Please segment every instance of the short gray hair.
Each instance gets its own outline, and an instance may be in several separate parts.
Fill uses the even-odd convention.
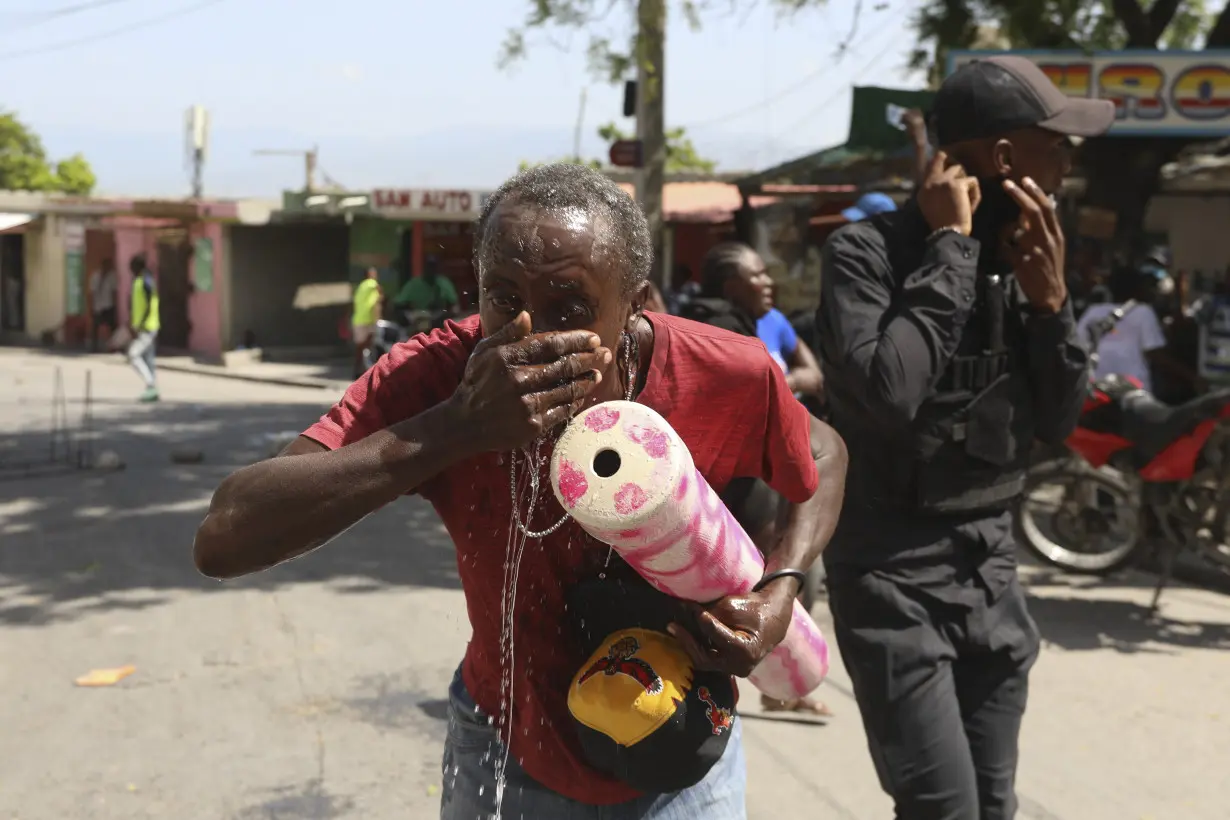
[[[486,201],[479,218],[474,241],[473,261],[479,274],[490,264],[496,236],[491,217],[502,204],[525,206],[550,213],[574,208],[601,220],[596,227],[596,243],[621,271],[625,293],[634,293],[648,280],[652,261],[652,244],[647,220],[636,202],[617,184],[599,172],[585,166],[568,163],[556,163],[525,169],[502,184]]]

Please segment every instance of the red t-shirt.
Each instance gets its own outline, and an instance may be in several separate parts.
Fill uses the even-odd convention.
[[[638,401],[660,412],[687,444],[699,470],[719,493],[735,477],[760,477],[791,501],[801,503],[812,496],[819,480],[810,449],[809,416],[790,392],[782,372],[760,341],[668,315],[650,314],[655,334],[651,366]],[[549,537],[527,543],[521,563],[514,615],[514,704],[510,751],[533,779],[568,798],[594,805],[616,804],[639,796],[634,790],[591,769],[583,762],[565,701],[569,684],[585,657],[576,643],[565,605],[566,589],[581,579],[593,577],[609,552],[570,521]],[[472,631],[462,668],[465,685],[485,713],[498,716],[501,704],[501,611],[505,558],[512,516],[507,454],[490,453],[459,462],[416,490],[433,504],[454,542]],[[337,405],[304,435],[331,449],[351,443],[449,398],[459,383],[468,357],[482,335],[477,316],[401,343],[349,389]],[[543,530],[564,515],[553,494],[545,487],[528,527]]]

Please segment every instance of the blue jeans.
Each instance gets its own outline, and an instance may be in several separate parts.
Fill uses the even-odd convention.
[[[501,820],[693,820],[745,820],[746,765],[741,740],[741,721],[736,720],[724,755],[698,785],[672,794],[648,795],[626,803],[607,806],[594,806],[574,801],[544,787],[528,776],[510,755],[506,773],[506,784],[501,810]],[[441,820],[488,820],[495,814],[495,759],[503,751],[494,728],[467,691],[458,672],[449,690],[448,731],[444,750]]]

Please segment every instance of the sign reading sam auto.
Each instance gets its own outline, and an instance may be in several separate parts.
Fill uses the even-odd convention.
[[[456,217],[466,219],[477,218],[489,194],[482,191],[405,189],[381,189],[374,191],[372,204],[375,211],[391,215],[403,215],[408,218],[439,218]]]
[[[1074,97],[1106,99],[1115,103],[1117,120],[1109,133],[1113,135],[1181,136],[1220,136],[1230,134],[1230,50],[1194,52],[1172,51],[1121,51],[1085,53],[1076,51],[1023,51],[1009,52],[951,52],[949,58],[948,73],[976,58],[993,54],[1016,54],[1033,60],[1063,92]]]

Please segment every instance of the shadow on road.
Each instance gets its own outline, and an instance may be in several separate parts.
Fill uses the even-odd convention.
[[[351,815],[355,803],[351,799],[333,795],[326,791],[319,780],[314,779],[301,785],[274,790],[267,799],[236,814],[234,820],[330,820]]]
[[[1217,600],[1212,604],[1228,614],[1221,621],[1202,621],[1168,616],[1167,594],[1172,596],[1170,610],[1174,609],[1173,596],[1183,595],[1180,586],[1163,593],[1158,614],[1151,614],[1147,606],[1156,578],[1137,571],[1106,579],[1066,575],[1054,570],[1047,569],[1030,574],[1025,584],[1030,593],[1029,608],[1046,641],[1068,650],[1110,649],[1124,653],[1170,653],[1182,648],[1230,649],[1230,600]],[[1115,590],[1132,590],[1136,600],[1127,600]],[[1096,589],[1108,593],[1093,598],[1086,594]]]
[[[75,471],[30,478],[0,469],[0,624],[33,625],[75,618],[96,610],[153,608],[177,590],[216,590],[224,586],[199,576],[191,562],[191,544],[216,486],[232,470],[265,457],[269,446],[264,434],[302,430],[313,422],[333,397],[323,394],[319,408],[310,404],[194,405],[167,403],[133,409],[121,417],[101,420],[95,450],[114,449],[128,466],[119,472]],[[340,591],[356,594],[398,586],[456,588],[459,582],[451,543],[430,506],[417,499],[400,502],[373,514],[322,550],[258,576],[227,583],[226,587],[273,588],[305,582],[336,582]],[[46,453],[47,431],[29,430],[5,437],[15,452]],[[202,450],[203,463],[190,465],[171,464],[172,450]]]

